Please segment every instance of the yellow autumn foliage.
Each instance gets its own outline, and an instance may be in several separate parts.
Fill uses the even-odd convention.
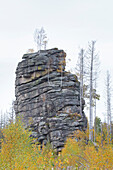
[[[19,119],[14,123],[12,122],[9,126],[5,127],[2,131],[4,137],[1,142],[0,159],[0,170],[26,170],[24,169],[31,170],[60,170],[70,168],[70,170],[83,169],[94,169],[96,170],[101,169],[99,170],[107,169],[112,170],[113,168],[113,145],[110,143],[104,142],[104,138],[106,140],[105,136],[104,134],[103,141],[103,146],[101,143],[102,140],[100,135],[96,136],[97,141],[95,146],[93,142],[88,141],[88,134],[89,136],[88,130],[85,132],[80,131],[76,131],[73,135],[73,137],[68,138],[62,150],[59,154],[56,154],[56,151],[52,149],[51,145],[49,143],[45,146],[42,146],[37,143],[38,144],[32,144],[34,139],[33,139],[29,137],[31,133],[27,130],[25,130],[22,123],[20,119]]]

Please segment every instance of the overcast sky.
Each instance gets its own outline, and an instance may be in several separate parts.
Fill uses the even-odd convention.
[[[66,51],[67,57],[71,59],[70,66],[71,68],[75,66],[78,55],[79,49],[87,47],[88,41],[95,40],[97,41],[96,48],[99,52],[101,64],[101,73],[100,80],[98,84],[98,89],[101,96],[101,100],[99,103],[98,116],[102,116],[102,112],[104,112],[105,108],[103,103],[104,99],[103,100],[104,93],[103,82],[106,70],[110,68],[111,75],[113,76],[113,18],[113,0],[9,0],[0,0],[0,108],[3,112],[11,106],[11,102],[15,99],[15,73],[16,67],[18,63],[21,59],[24,53],[30,48],[36,49],[36,44],[35,46],[33,35],[36,28],[40,28],[43,26],[46,31],[49,40],[47,48],[57,47]]]

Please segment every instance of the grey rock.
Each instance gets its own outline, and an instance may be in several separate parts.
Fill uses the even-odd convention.
[[[37,138],[38,134],[37,136],[37,132],[32,131],[31,137]]]
[[[40,142],[46,144],[49,140],[53,147],[57,149],[57,151],[61,151],[62,148],[67,137],[71,134],[76,130],[80,129],[81,130],[85,130],[87,126],[87,120],[83,110],[82,114],[80,116],[80,84],[76,75],[69,73],[65,71],[65,60],[66,54],[63,50],[59,50],[56,48],[48,50],[40,50],[39,52],[27,54],[24,54],[21,62],[19,62],[16,70],[15,93],[16,98],[15,105],[15,109],[16,115],[22,115],[24,123],[26,128],[29,127],[32,132],[31,136],[36,138]],[[84,109],[85,102],[83,99],[83,109]],[[30,124],[29,122],[30,119]]]

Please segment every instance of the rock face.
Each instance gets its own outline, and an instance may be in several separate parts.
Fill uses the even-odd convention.
[[[26,54],[21,58],[23,59],[18,65],[16,71],[16,78],[15,97],[16,95],[15,107],[16,115],[22,115],[27,128],[30,125],[32,132],[32,136],[36,138],[40,142],[46,144],[49,140],[53,147],[60,151],[63,146],[67,136],[71,135],[74,131],[78,129],[83,130],[86,128],[87,124],[86,118],[83,111],[81,116],[80,113],[80,93],[79,95],[80,88],[80,84],[76,76],[72,74],[65,71],[65,59],[66,55],[63,50],[59,50],[55,48],[56,49],[45,50],[34,53]],[[85,104],[83,100],[83,109]]]

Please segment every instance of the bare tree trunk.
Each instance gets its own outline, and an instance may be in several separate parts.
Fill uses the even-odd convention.
[[[95,99],[95,104],[94,117],[94,143],[96,140],[96,120],[95,122],[96,118],[96,96]],[[95,95],[96,93],[96,89],[97,87],[96,82],[96,78],[95,81]],[[95,77],[96,77],[96,76],[95,75]]]
[[[84,53],[83,49],[81,49],[80,56],[80,115],[82,115],[82,107],[83,93],[83,53]]]
[[[91,48],[91,60],[90,75],[90,106],[89,121],[89,140],[93,141],[93,130],[92,132],[93,128],[93,112],[92,103],[93,105],[92,101],[92,97],[93,83],[93,63],[94,53],[94,49],[95,41],[92,41]]]
[[[82,106],[83,90],[83,86],[84,88],[83,83],[84,83],[83,80],[86,82],[86,86],[84,90],[85,90],[84,93],[85,95],[83,96],[89,100],[89,110],[90,108],[89,113],[89,140],[92,140],[93,142],[93,100],[92,102],[93,98],[93,83],[94,81],[93,72],[95,72],[94,69],[97,71],[98,71],[99,65],[99,61],[98,54],[95,54],[95,43],[97,42],[93,41],[89,44],[89,45],[85,55],[83,58],[83,51],[84,53],[83,48],[81,51],[79,57],[79,61],[76,68],[76,71],[80,73],[78,74],[80,78],[80,114],[82,111]],[[99,95],[95,93],[95,98],[96,96],[98,97]],[[83,76],[83,72],[85,76],[85,79],[82,78],[84,78]],[[95,109],[95,114],[96,112],[96,107]],[[95,116],[96,118],[96,113]],[[77,68],[78,67],[80,68]],[[95,103],[96,105],[96,102]]]
[[[1,113],[0,118],[1,116],[0,121],[0,128],[4,127],[3,126],[3,119],[2,110]]]
[[[47,40],[45,40],[44,43],[44,50],[46,50],[47,42]]]
[[[101,144],[103,147],[103,137],[102,136],[103,132],[102,125],[102,121],[101,123]]]
[[[109,72],[107,70],[107,140],[109,144]]]
[[[112,137],[112,131],[111,124],[112,126],[111,115],[111,102],[110,103],[110,143],[112,139],[111,135]],[[111,98],[110,100],[111,101]]]
[[[14,101],[12,101],[12,105],[8,114],[9,114],[9,121],[10,123],[15,121],[15,114],[14,105]]]
[[[107,139],[109,144],[109,136],[111,141],[111,93],[110,95],[111,91],[110,82],[111,84],[110,79],[110,75],[108,70],[107,73],[107,85],[106,83],[107,87]]]

